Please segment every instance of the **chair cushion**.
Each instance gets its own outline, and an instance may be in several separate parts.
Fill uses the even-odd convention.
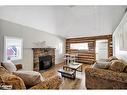
[[[16,71],[14,72],[13,73],[13,74],[18,76],[24,81],[25,85],[29,86],[33,86],[41,82],[42,80],[43,82],[43,77],[42,76],[39,72],[33,71]]]
[[[50,89],[54,89],[52,90],[57,89],[59,89],[62,83],[62,78],[59,76],[53,76],[49,78],[44,81],[40,82],[40,83],[30,88],[31,89],[35,89],[39,90],[44,89],[42,90],[47,89],[45,90]]]
[[[9,72],[13,72],[17,70],[16,66],[15,65],[15,64],[10,61],[5,61],[7,62],[2,62],[2,66],[6,68]]]
[[[124,69],[126,65],[120,60],[112,60],[112,62],[109,68],[111,70],[119,72],[123,72]]]

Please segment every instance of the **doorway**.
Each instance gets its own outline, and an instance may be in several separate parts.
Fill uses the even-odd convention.
[[[108,40],[106,39],[104,40],[96,40],[96,60],[105,59],[109,58],[108,57]]]

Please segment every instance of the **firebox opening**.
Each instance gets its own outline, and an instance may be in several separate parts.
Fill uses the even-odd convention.
[[[44,70],[49,69],[52,65],[52,56],[50,55],[46,55],[48,56],[43,56],[39,57],[39,70]]]

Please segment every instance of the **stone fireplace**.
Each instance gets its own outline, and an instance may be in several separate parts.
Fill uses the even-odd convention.
[[[55,48],[32,48],[33,52],[33,70],[36,71],[44,70],[49,68],[55,65]]]

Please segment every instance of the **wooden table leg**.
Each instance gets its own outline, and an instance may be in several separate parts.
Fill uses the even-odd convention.
[[[74,80],[76,77],[76,70],[74,70]]]
[[[75,70],[81,72],[82,72],[83,69],[81,68],[83,68],[82,65],[77,69]]]
[[[82,73],[83,66],[81,64],[81,71]]]

